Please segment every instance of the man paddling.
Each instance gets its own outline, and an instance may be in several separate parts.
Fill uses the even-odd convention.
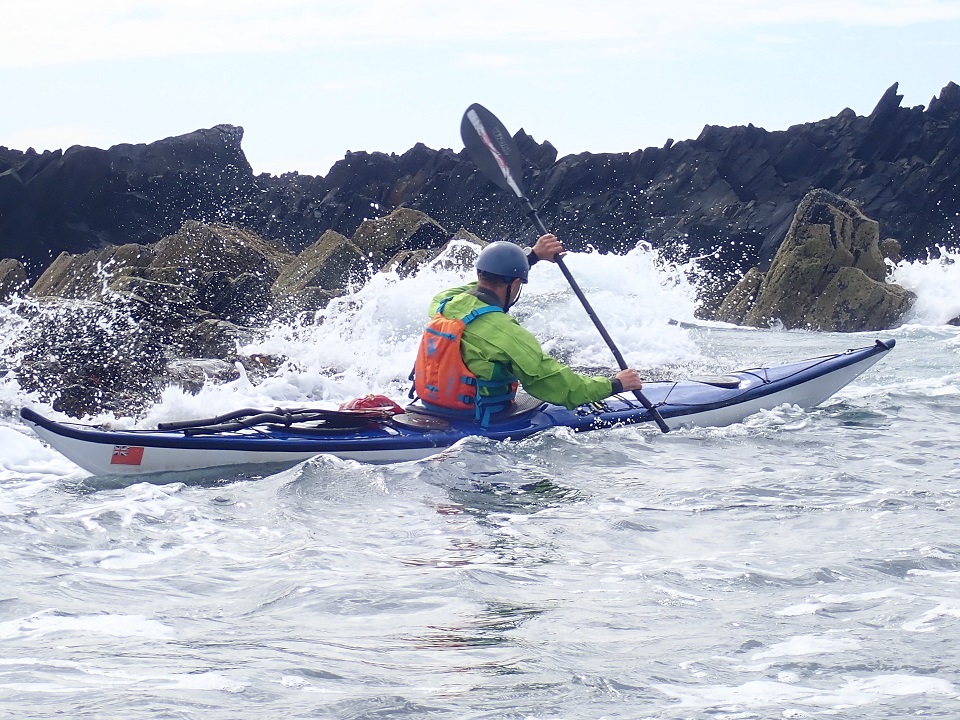
[[[536,338],[507,313],[518,299],[522,286],[528,281],[529,266],[540,260],[553,261],[564,252],[562,245],[554,235],[548,233],[541,236],[527,255],[515,244],[503,241],[491,243],[482,250],[476,264],[478,281],[440,292],[432,301],[430,311],[433,317],[424,333],[414,369],[414,388],[426,408],[442,412],[474,416],[482,424],[487,424],[493,414],[506,409],[512,404],[519,383],[527,393],[541,400],[570,408],[600,400],[621,392],[641,389],[643,383],[635,369],[624,369],[611,378],[587,376],[577,373],[545,353]]]

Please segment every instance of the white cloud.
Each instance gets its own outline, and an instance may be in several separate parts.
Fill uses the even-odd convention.
[[[670,3],[640,3],[633,0],[598,0],[589,4],[574,0],[488,0],[482,6],[438,0],[354,0],[348,4],[338,0],[158,0],[11,0],[0,6],[0,24],[5,31],[0,51],[0,68],[58,65],[89,61],[236,53],[272,53],[364,46],[435,47],[445,45],[473,52],[488,48],[495,57],[500,44],[517,43],[529,46],[628,42],[639,47],[699,33],[711,33],[724,28],[767,28],[800,23],[838,23],[850,25],[892,26],[960,20],[960,4],[954,0],[806,0],[802,3],[772,3],[767,0],[675,0]]]

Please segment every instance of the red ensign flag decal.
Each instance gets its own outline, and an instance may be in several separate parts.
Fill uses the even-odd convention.
[[[140,465],[143,457],[144,447],[140,446],[118,445],[114,447],[110,464]]]

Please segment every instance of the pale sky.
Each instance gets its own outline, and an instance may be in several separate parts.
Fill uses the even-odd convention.
[[[538,141],[550,140],[562,155],[581,152],[625,152],[698,136],[704,125],[756,125],[773,131],[835,115],[846,107],[868,115],[888,86],[899,81],[904,106],[926,105],[950,81],[960,83],[960,0],[592,0],[488,0],[479,3],[450,0],[141,0],[5,0],[0,6],[0,145],[24,151],[148,142],[223,123],[245,127],[243,148],[255,172],[323,174],[348,150],[402,153],[419,141],[433,148],[461,149],[459,123],[466,106],[477,101],[496,113],[512,132],[522,127]]]

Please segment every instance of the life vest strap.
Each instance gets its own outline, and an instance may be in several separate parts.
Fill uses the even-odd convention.
[[[467,325],[483,315],[493,312],[503,312],[501,308],[491,305],[487,305],[482,307],[474,309],[462,318],[462,322]],[[438,308],[438,312],[441,312],[442,305],[447,301],[445,300],[441,304],[441,308]]]
[[[426,333],[432,334],[432,335],[450,340],[457,340],[457,335],[440,331],[433,328],[427,327],[425,330]]]
[[[487,427],[495,414],[508,409],[511,405],[513,400],[513,394],[498,397],[498,401],[481,403],[473,410],[460,410],[441,406],[430,403],[420,398],[419,400],[425,409],[435,414],[451,418],[472,419],[479,421],[481,427]],[[474,398],[469,398],[470,402]]]

